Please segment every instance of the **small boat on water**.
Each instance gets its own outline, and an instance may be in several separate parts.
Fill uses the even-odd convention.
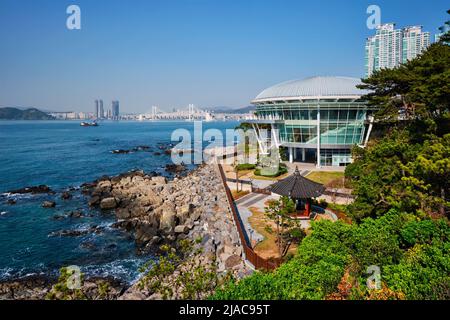
[[[80,126],[87,127],[94,126],[98,126],[98,123],[95,121],[91,122],[82,122],[81,121]]]

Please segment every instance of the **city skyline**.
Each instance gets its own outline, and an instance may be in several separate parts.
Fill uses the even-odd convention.
[[[165,110],[186,106],[191,103],[205,109],[218,106],[241,107],[249,105],[252,98],[264,88],[287,79],[296,79],[319,75],[340,75],[360,78],[364,76],[364,41],[375,32],[366,27],[368,1],[353,1],[351,6],[343,6],[333,1],[318,4],[295,1],[267,2],[252,1],[236,4],[227,2],[197,1],[191,2],[181,1],[169,4],[161,1],[136,1],[131,5],[116,1],[74,1],[81,8],[82,30],[68,30],[65,26],[67,6],[74,3],[67,1],[5,1],[0,2],[0,36],[5,44],[0,61],[2,90],[0,107],[33,107],[54,111],[91,111],[93,102],[100,96],[106,101],[120,100],[124,113],[149,113],[153,104]],[[378,1],[382,14],[381,23],[394,22],[399,26],[421,25],[434,36],[446,20],[447,2],[435,1],[424,6],[422,1],[403,2]]]

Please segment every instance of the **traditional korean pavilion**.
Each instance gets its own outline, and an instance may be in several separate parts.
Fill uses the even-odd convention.
[[[277,182],[270,187],[270,191],[274,193],[282,196],[286,196],[290,198],[296,203],[297,215],[301,217],[309,217],[311,213],[311,199],[319,197],[325,191],[325,187],[321,184],[313,181],[302,176],[299,171],[297,167],[296,168],[295,173],[286,178]]]

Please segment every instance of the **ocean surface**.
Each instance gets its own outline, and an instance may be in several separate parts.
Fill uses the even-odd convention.
[[[185,128],[193,135],[194,124],[190,122],[101,122],[99,127],[81,127],[77,121],[0,121],[0,280],[17,278],[32,274],[56,275],[61,267],[71,265],[80,266],[82,271],[89,275],[102,276],[113,276],[127,282],[131,282],[138,278],[140,265],[153,257],[138,254],[132,236],[126,232],[109,227],[114,221],[114,213],[88,208],[88,199],[77,190],[81,184],[92,181],[104,175],[115,175],[135,169],[166,174],[164,168],[172,159],[160,149],[179,142],[171,140],[171,134],[176,129]],[[7,191],[43,184],[48,186],[57,193],[53,195],[11,194]],[[102,227],[100,234],[89,233],[78,237],[51,236],[61,230],[84,230],[96,226]],[[222,131],[235,128],[239,122],[203,122],[203,131],[213,128]],[[64,215],[73,210],[81,210],[86,217],[55,219],[56,215]],[[147,146],[151,149],[122,154],[113,154],[111,150],[124,149],[129,150],[139,146]],[[74,187],[72,200],[61,200],[61,192]],[[41,206],[44,200],[51,200],[57,203],[56,208],[46,209]],[[13,198],[17,203],[13,206],[6,202]],[[209,144],[205,142],[203,147]]]

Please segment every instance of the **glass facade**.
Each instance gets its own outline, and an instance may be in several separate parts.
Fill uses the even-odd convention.
[[[320,162],[322,166],[343,166],[347,165],[352,162],[351,153],[349,149],[321,149],[320,152]]]
[[[276,104],[258,105],[256,113],[258,120],[266,120],[275,121],[281,143],[292,143],[309,145],[318,143],[317,138],[318,112],[320,112],[320,145],[333,145],[350,147],[355,144],[363,144],[365,129],[365,121],[367,117],[367,108],[362,102],[337,102],[333,103],[325,101],[320,101],[313,104],[307,104],[303,103],[293,104]]]

